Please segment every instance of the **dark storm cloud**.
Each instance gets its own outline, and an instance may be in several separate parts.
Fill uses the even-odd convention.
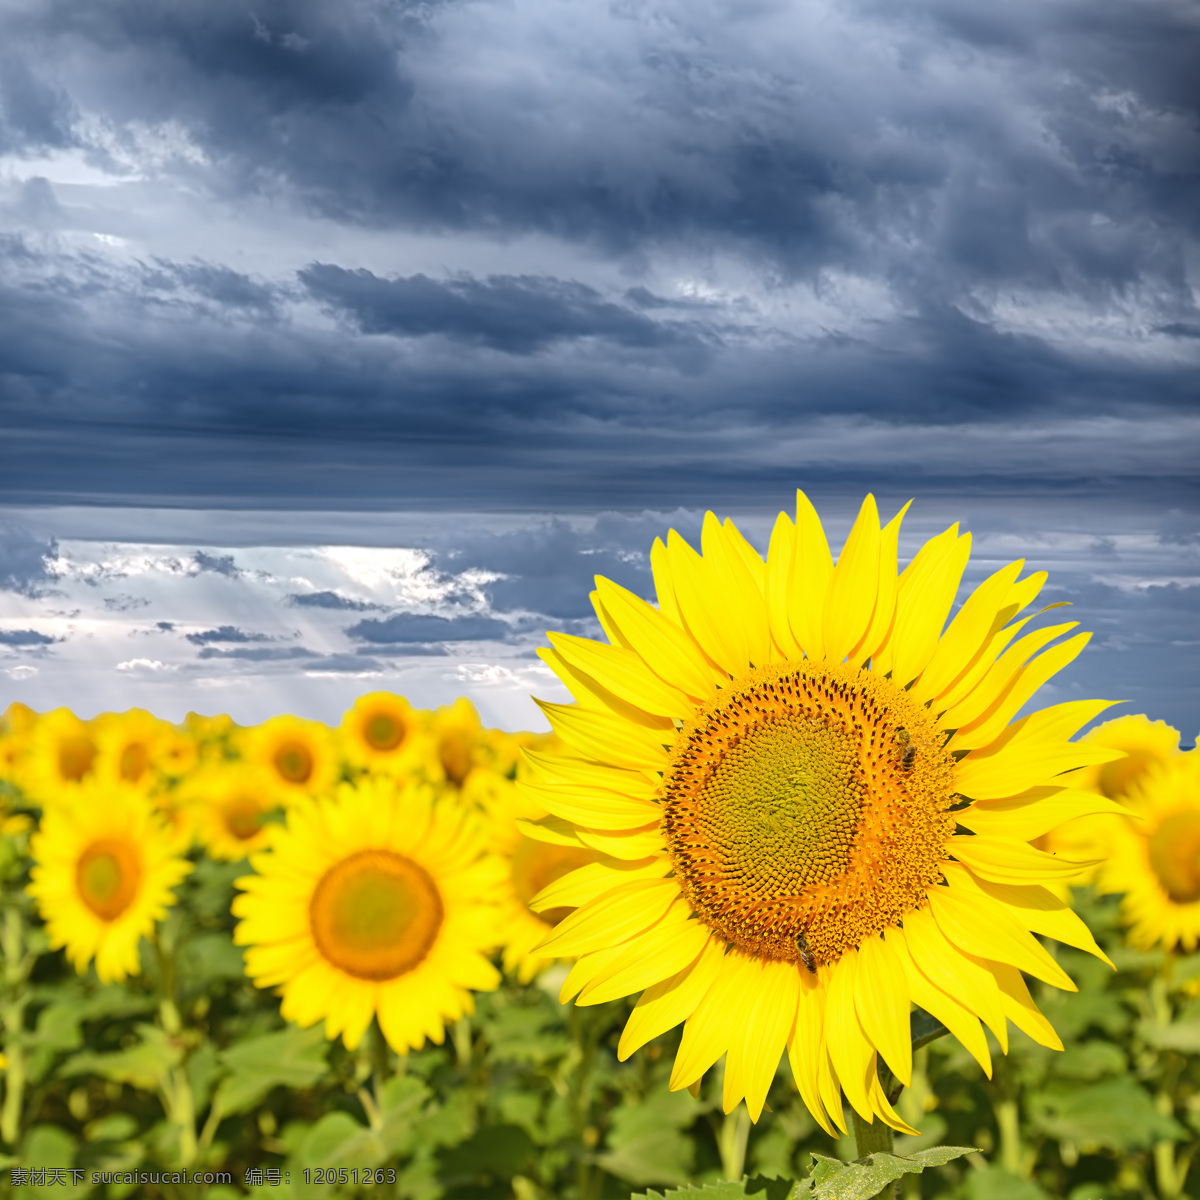
[[[356,656],[361,656],[357,661],[370,663],[374,662],[373,656],[385,656],[389,658],[402,657],[449,657],[449,652],[444,645],[436,644],[409,643],[397,643],[389,645],[377,644],[357,648],[355,652]]]
[[[57,639],[30,629],[25,630],[0,630],[0,645],[15,647],[43,646],[53,644]]]
[[[422,274],[385,280],[364,269],[351,271],[329,264],[315,263],[300,272],[300,280],[316,298],[347,315],[362,332],[412,337],[439,335],[516,355],[532,355],[558,342],[592,338],[635,349],[670,349],[682,343],[695,347],[701,343],[696,331],[658,323],[624,307],[608,302],[595,289],[576,282],[533,276],[492,276],[483,281],[467,277],[438,282]]]
[[[645,513],[635,516],[602,512],[588,528],[578,529],[562,519],[552,519],[536,526],[507,533],[467,530],[434,546],[433,567],[457,572],[474,569],[505,576],[482,585],[496,610],[530,612],[563,619],[590,617],[593,611],[589,599],[595,575],[602,575],[645,597],[653,593],[649,565],[649,551],[655,537],[665,537],[669,528],[674,528],[695,545],[699,543],[700,514],[680,510],[671,514]]]
[[[0,523],[0,590],[35,596],[41,586],[53,578],[47,566],[58,554],[57,544],[53,539],[45,540],[36,537],[28,531],[7,523]]]
[[[327,590],[309,593],[289,594],[286,598],[286,603],[299,607],[346,611],[364,611],[380,608],[378,604],[345,597],[335,592]]]
[[[186,635],[186,640],[196,645],[206,645],[212,643],[237,643],[260,642],[270,640],[266,635],[259,633],[251,633],[230,625],[222,625],[220,627]]]
[[[511,627],[503,621],[480,615],[466,615],[451,617],[403,613],[382,619],[365,619],[346,629],[348,637],[382,647],[389,644],[492,640],[502,640],[508,636]]]

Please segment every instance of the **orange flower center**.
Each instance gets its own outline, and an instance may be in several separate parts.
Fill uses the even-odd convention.
[[[378,712],[368,716],[363,725],[363,736],[368,745],[376,751],[385,752],[396,749],[404,741],[407,731],[406,724],[390,713]]]
[[[76,889],[82,901],[95,915],[106,921],[114,921],[129,907],[137,893],[142,874],[140,857],[135,846],[126,840],[111,838],[102,838],[93,842],[83,851],[76,864]]]
[[[92,740],[85,735],[72,735],[62,739],[58,748],[58,763],[60,776],[63,780],[77,782],[81,780],[90,770],[97,752],[96,747]]]
[[[928,889],[939,880],[955,822],[951,812],[954,761],[926,710],[890,681],[842,664],[800,665],[792,663],[760,668],[722,694],[681,729],[664,779],[662,827],[681,888],[699,918],[732,945],[767,959],[826,964],[925,904]]]
[[[132,742],[124,747],[120,756],[119,765],[119,771],[121,778],[134,783],[139,780],[148,768],[150,761],[149,751],[145,744],[140,742]]]
[[[1200,811],[1186,810],[1165,817],[1148,839],[1148,853],[1150,865],[1161,885],[1173,902],[1185,904],[1200,900]]]
[[[221,817],[226,830],[231,836],[239,840],[248,840],[256,836],[264,826],[264,813],[258,802],[253,797],[238,795],[228,800],[221,808]]]
[[[274,765],[279,775],[286,781],[293,784],[306,784],[312,775],[314,762],[312,753],[308,746],[301,742],[287,742],[278,747],[274,755]]]
[[[444,918],[443,902],[433,879],[418,863],[391,851],[363,850],[332,866],[317,884],[310,902],[311,929],[318,949],[329,962],[355,978],[379,981],[394,979],[420,965],[433,945]]]
[[[443,733],[439,739],[439,756],[447,778],[460,788],[472,768],[472,736],[464,731],[452,730]]]

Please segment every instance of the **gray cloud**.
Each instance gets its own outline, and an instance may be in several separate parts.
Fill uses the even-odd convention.
[[[346,611],[364,611],[380,608],[378,604],[345,597],[333,591],[326,590],[308,593],[291,593],[285,598],[288,604],[299,607]]]
[[[48,568],[49,563],[58,556],[58,547],[54,539],[42,540],[24,529],[0,521],[0,590],[32,595],[54,578]]]
[[[232,555],[213,556],[203,551],[196,551],[193,555],[192,560],[194,568],[199,573],[214,573],[230,578],[238,578],[241,573],[235,563]]]
[[[510,627],[505,622],[492,617],[471,614],[452,617],[406,613],[401,613],[382,619],[365,619],[348,628],[346,632],[349,637],[378,646],[401,643],[429,643],[453,641],[504,640],[510,632]]]
[[[219,627],[185,635],[186,640],[196,645],[206,645],[212,643],[239,643],[259,642],[271,640],[265,635],[260,633],[251,633],[230,625],[223,625]]]
[[[314,652],[302,647],[283,647],[239,648],[224,650],[206,645],[198,654],[200,660],[225,659],[259,662],[286,661],[314,658],[320,657]]]
[[[31,629],[24,630],[0,630],[0,645],[15,647],[43,646],[53,644],[57,639]]]

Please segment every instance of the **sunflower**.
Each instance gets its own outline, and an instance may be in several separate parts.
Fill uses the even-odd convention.
[[[575,831],[560,821],[545,822],[549,813],[507,778],[486,769],[473,769],[462,791],[464,801],[476,804],[486,815],[490,833],[490,849],[506,867],[501,890],[501,938],[504,971],[515,974],[521,984],[529,983],[549,962],[533,951],[553,928],[571,910],[564,908],[532,912],[529,902],[548,885],[577,868],[600,861],[620,870],[621,862],[581,843]],[[531,821],[541,823],[532,837],[525,827]]]
[[[461,804],[436,799],[432,788],[415,782],[403,787],[382,776],[340,786],[335,798],[299,803],[288,812],[286,826],[273,826],[272,848],[250,857],[255,874],[236,881],[244,893],[234,900],[232,913],[240,918],[233,940],[246,947],[246,973],[260,988],[282,986],[282,1016],[306,1028],[324,1017],[326,1034],[355,1049],[374,1015],[390,1045],[400,1053],[443,1038],[445,1024],[473,1011],[472,990],[494,990],[500,977],[485,955],[497,940],[495,900],[501,865],[485,856],[482,823]]]
[[[903,1083],[911,1075],[910,1002],[939,1018],[990,1073],[981,1019],[1007,1049],[1007,1019],[1046,1046],[1062,1045],[1031,999],[1021,972],[1073,991],[1073,983],[1032,934],[1044,934],[1104,957],[1081,920],[1040,885],[1080,868],[1032,848],[1028,841],[1068,818],[1117,807],[1101,796],[1062,785],[1061,772],[1121,757],[1117,751],[1067,740],[1107,703],[1072,701],[1012,720],[1042,684],[1081,653],[1087,633],[1050,646],[1075,623],[1022,632],[1033,616],[1017,619],[1046,582],[1044,572],[1021,579],[1021,561],[999,569],[972,592],[946,626],[969,555],[970,537],[953,526],[924,545],[897,578],[899,515],[881,530],[874,498],[867,496],[836,564],[811,502],[798,492],[796,521],[779,514],[765,562],[731,522],[705,515],[700,555],[673,531],[650,553],[658,607],[599,576],[592,599],[608,644],[558,633],[541,653],[578,702],[540,705],[571,754],[528,754],[533,770],[525,794],[577,830],[578,839],[622,838],[626,872],[596,864],[562,877],[534,899],[534,909],[576,906],[541,945],[544,954],[578,957],[561,995],[593,1004],[641,991],[618,1048],[620,1057],[685,1021],[670,1087],[692,1087],[725,1054],[723,1104],[728,1113],[743,1097],[756,1120],[785,1048],[802,1098],[824,1129],[845,1128],[841,1092],[861,1118],[908,1130],[884,1096],[876,1071],[880,1056]],[[629,878],[628,867],[645,867],[651,877]]]
[[[183,782],[177,791],[179,804],[186,805],[188,829],[213,858],[228,861],[240,861],[252,853],[266,848],[270,839],[269,816],[284,806],[281,791],[272,774],[262,768],[246,767],[240,764],[205,767]]]
[[[29,849],[34,862],[28,887],[46,923],[51,948],[66,947],[67,957],[81,973],[93,957],[100,982],[118,982],[139,971],[138,941],[149,934],[175,900],[172,890],[189,872],[192,864],[172,853],[166,834],[143,794],[131,786],[84,780],[75,795],[47,811]]]
[[[1146,950],[1157,944],[1192,952],[1200,942],[1200,752],[1193,750],[1168,757],[1142,772],[1123,797],[1136,818],[1106,823],[1105,860],[1098,873],[1097,884],[1102,892],[1123,893],[1122,909],[1131,943]]]
[[[344,714],[339,728],[343,753],[352,764],[367,771],[398,776],[416,773],[437,775],[436,762],[428,736],[423,715],[413,708],[404,697],[385,691],[376,691],[360,696]]]
[[[97,751],[93,769],[100,778],[129,784],[147,791],[157,782],[164,748],[175,733],[169,724],[143,709],[131,709],[122,714],[111,714],[96,733]]]
[[[103,722],[85,722],[64,706],[39,716],[31,731],[22,771],[22,784],[33,800],[44,807],[75,794],[81,782],[93,772],[98,751],[98,727]]]
[[[340,776],[341,765],[335,740],[329,728],[321,723],[287,714],[282,714],[241,732],[238,739],[243,758],[250,766],[268,772],[279,789],[291,799],[320,794],[331,789]]]

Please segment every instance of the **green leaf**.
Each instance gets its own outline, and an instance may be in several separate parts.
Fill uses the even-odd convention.
[[[1048,1194],[1034,1180],[1014,1175],[1002,1169],[993,1167],[985,1170],[971,1172],[966,1181],[966,1193],[969,1200],[1049,1200]]]
[[[812,1200],[867,1200],[878,1195],[887,1185],[905,1174],[921,1172],[930,1167],[938,1166],[974,1151],[969,1147],[939,1146],[906,1157],[879,1152],[849,1164],[814,1154],[814,1161],[820,1160],[813,1174]]]
[[[113,1113],[91,1122],[84,1129],[85,1138],[90,1142],[105,1141],[126,1141],[137,1132],[138,1122],[128,1113]]]
[[[281,1032],[263,1035],[232,1045],[220,1054],[221,1063],[232,1072],[220,1084],[213,1102],[217,1106],[222,1118],[251,1109],[274,1087],[309,1088],[327,1071],[326,1056],[328,1047],[321,1025],[304,1030],[291,1026]]]
[[[1119,1047],[1108,1041],[1093,1040],[1067,1046],[1063,1052],[1053,1057],[1050,1061],[1055,1077],[1088,1081],[1124,1073],[1127,1068],[1126,1054]]]
[[[71,1135],[59,1127],[47,1124],[33,1126],[26,1134],[21,1144],[20,1165],[31,1167],[71,1167],[75,1160],[76,1141]],[[20,1189],[28,1194],[44,1193],[67,1199],[84,1196],[91,1190],[85,1176],[84,1181],[74,1185],[68,1176],[65,1185],[57,1182],[44,1188]]]
[[[1200,1019],[1193,1019],[1162,1026],[1145,1021],[1138,1023],[1137,1032],[1148,1044],[1161,1049],[1172,1049],[1187,1053],[1195,1053],[1200,1051]]]
[[[136,1026],[141,1041],[125,1050],[108,1053],[96,1053],[84,1051],[71,1057],[60,1069],[60,1074],[67,1077],[84,1074],[99,1075],[119,1083],[125,1083],[144,1091],[153,1091],[164,1085],[168,1073],[182,1058],[182,1048],[168,1037],[159,1027],[143,1023]]]
[[[790,1200],[794,1197],[807,1192],[808,1180],[797,1183],[789,1180],[758,1176],[734,1182],[726,1181],[701,1185],[691,1185],[676,1189],[670,1189],[662,1193],[651,1190],[633,1195],[630,1200]]]
[[[634,1184],[684,1184],[691,1177],[694,1157],[694,1142],[680,1132],[696,1119],[702,1106],[685,1091],[653,1093],[643,1104],[627,1104],[613,1111],[606,1152],[598,1156],[597,1161],[605,1171]]]
[[[1186,1133],[1175,1120],[1158,1112],[1152,1098],[1126,1075],[1122,1078],[1086,1087],[1065,1084],[1057,1087],[1049,1087],[1029,1098],[1030,1119],[1035,1128],[1055,1138],[1075,1142],[1084,1153],[1091,1147],[1102,1147],[1118,1150],[1146,1148],[1159,1139],[1182,1139]]]
[[[523,1170],[529,1162],[534,1149],[533,1141],[524,1129],[513,1125],[493,1125],[483,1127],[462,1143],[439,1151],[438,1156],[441,1167],[439,1177],[443,1184],[449,1185],[470,1183],[490,1178],[508,1180]]]
[[[245,976],[243,950],[234,944],[230,935],[221,931],[199,935],[187,941],[180,949],[178,956],[178,966],[181,988],[185,993],[208,992],[222,980],[242,980]]]

